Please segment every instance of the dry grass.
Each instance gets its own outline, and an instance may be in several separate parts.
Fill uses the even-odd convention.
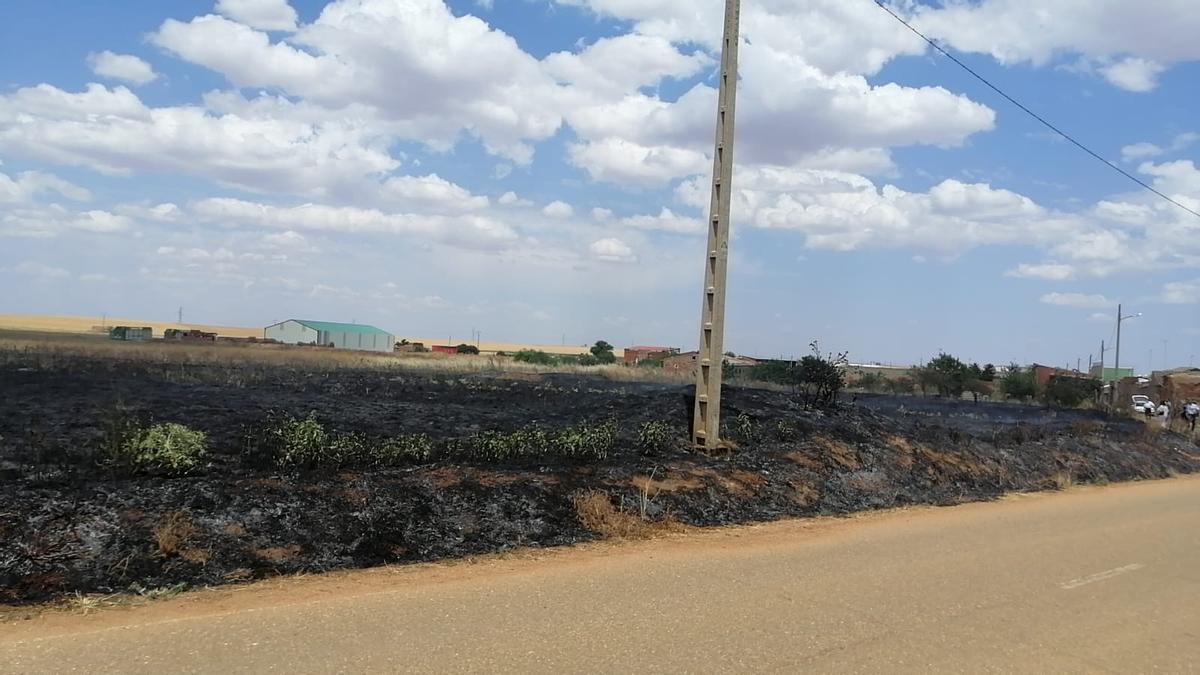
[[[96,336],[46,333],[0,333],[0,364],[29,365],[50,369],[67,365],[79,357],[154,365],[167,369],[173,366],[206,366],[229,369],[229,378],[248,377],[247,371],[266,368],[291,367],[313,372],[353,369],[454,375],[485,374],[535,379],[541,375],[555,373],[593,376],[615,381],[685,384],[691,381],[690,375],[654,369],[628,367],[618,364],[594,366],[563,365],[545,366],[516,362],[509,357],[404,353],[371,353],[285,345],[142,342],[119,342]]]
[[[572,501],[579,521],[587,529],[608,538],[625,539],[644,539],[679,530],[681,526],[670,516],[657,522],[646,517],[644,511],[646,503],[643,498],[643,513],[634,512],[626,508],[614,505],[609,494],[601,490],[587,490],[573,496]]]
[[[814,441],[827,457],[844,469],[857,470],[862,467],[857,451],[846,443],[824,436],[817,436]]]
[[[160,524],[153,528],[152,533],[159,553],[166,557],[185,554],[186,544],[199,532],[197,527],[190,519],[187,514],[181,511],[176,511],[169,514]]]
[[[1059,471],[1051,477],[1051,482],[1055,489],[1060,490],[1064,490],[1074,486],[1075,482],[1073,477],[1069,471]]]
[[[637,475],[631,479],[631,484],[637,489],[643,493],[654,497],[661,493],[668,493],[700,489],[704,487],[704,482],[695,476],[664,478],[658,481],[652,476]]]
[[[110,317],[51,316],[37,315],[0,315],[0,330],[30,331],[85,334],[94,332],[93,327],[103,325],[110,327],[121,326],[151,327],[159,336],[168,328],[194,329],[230,337],[263,337],[263,328],[255,328],[190,324],[179,324],[172,322],[160,322]]]
[[[914,464],[914,457],[917,451],[924,448],[921,444],[897,435],[890,435],[885,440],[886,445],[897,452],[896,459],[897,465],[904,469],[911,469]]]

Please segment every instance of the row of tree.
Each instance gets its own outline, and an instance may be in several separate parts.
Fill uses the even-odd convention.
[[[975,401],[981,396],[991,397],[997,395],[1021,401],[1041,400],[1049,405],[1075,407],[1098,396],[1101,383],[1090,378],[1062,376],[1052,377],[1044,387],[1038,387],[1033,369],[1011,364],[1000,378],[994,364],[979,365],[975,363],[968,364],[949,354],[942,353],[925,364],[912,368],[906,377],[889,379],[878,373],[866,373],[854,384],[869,391],[889,391],[896,394],[912,393],[919,389],[923,395],[935,394],[947,398],[960,398],[967,393],[972,394]]]

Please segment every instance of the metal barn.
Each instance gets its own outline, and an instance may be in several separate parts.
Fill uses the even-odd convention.
[[[395,344],[395,336],[374,326],[331,322],[291,319],[264,328],[265,339],[273,339],[285,344],[312,344],[350,350],[392,352]]]

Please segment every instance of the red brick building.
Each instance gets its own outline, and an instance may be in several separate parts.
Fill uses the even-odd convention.
[[[679,353],[679,348],[652,346],[633,346],[624,349],[624,365],[636,365],[644,361],[651,360],[659,361],[671,356]]]

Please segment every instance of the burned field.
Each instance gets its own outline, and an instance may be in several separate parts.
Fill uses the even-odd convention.
[[[786,392],[731,387],[725,394],[725,436],[735,444],[722,457],[701,456],[687,449],[687,387],[545,373],[437,373],[388,368],[317,369],[284,363],[192,362],[186,358],[138,359],[58,354],[51,360],[31,350],[4,358],[0,375],[0,602],[45,601],[71,592],[105,593],[227,583],[281,574],[436,559],[532,546],[555,546],[607,536],[636,536],[680,525],[715,525],[920,504],[952,504],[995,497],[1009,491],[1052,489],[1073,483],[1159,478],[1200,470],[1200,447],[1178,435],[1151,432],[1134,420],[1107,419],[1095,413],[1007,405],[870,396],[824,411],[803,410]],[[204,442],[197,455],[137,455],[151,444],[186,447],[190,435],[173,436],[174,423]]]

